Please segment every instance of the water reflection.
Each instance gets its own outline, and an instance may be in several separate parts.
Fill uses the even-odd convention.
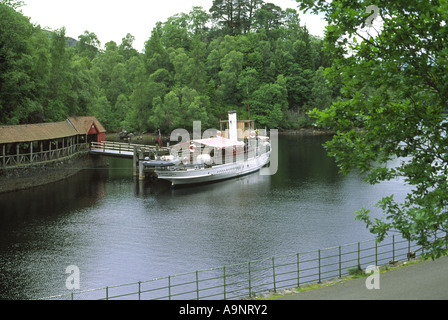
[[[81,269],[81,290],[132,282],[266,258],[273,256],[318,249],[372,238],[362,223],[354,221],[353,212],[364,205],[371,208],[384,195],[395,194],[399,199],[407,191],[399,180],[376,186],[367,186],[357,174],[341,177],[334,162],[326,154],[321,145],[328,137],[281,136],[279,142],[279,170],[275,176],[262,176],[257,173],[231,180],[211,184],[171,190],[169,184],[156,184],[139,181],[133,177],[131,160],[110,158],[110,169],[87,170],[74,177],[52,185],[0,196],[0,298],[33,298],[65,293],[66,267],[75,264]]]

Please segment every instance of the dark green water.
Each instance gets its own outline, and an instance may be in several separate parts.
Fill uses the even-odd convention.
[[[79,267],[82,290],[147,280],[181,273],[239,263],[286,254],[321,249],[373,238],[362,223],[354,220],[353,212],[365,206],[375,211],[374,204],[383,196],[393,194],[400,200],[408,189],[398,180],[374,186],[366,185],[356,173],[341,177],[333,160],[327,156],[321,145],[329,137],[291,136],[279,136],[279,171],[273,176],[262,176],[257,173],[241,178],[213,184],[173,190],[166,185],[154,185],[135,181],[132,175],[132,164],[131,160],[111,159],[109,169],[86,170],[72,178],[52,185],[0,196],[0,299],[30,299],[66,293],[66,267],[73,264]]]

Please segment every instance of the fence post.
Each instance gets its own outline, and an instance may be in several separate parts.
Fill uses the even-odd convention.
[[[106,288],[106,300],[109,300],[108,287],[106,286],[105,290]]]
[[[141,300],[141,281],[139,281],[138,284],[138,300]]]
[[[169,300],[171,300],[171,276],[168,276],[168,292]]]
[[[272,257],[272,261],[273,275],[274,292],[278,291],[276,289],[276,279],[275,268],[275,264],[274,257]]]
[[[395,235],[393,235],[392,240],[393,240],[392,243],[392,255],[393,253],[392,261],[395,261]]]
[[[253,296],[252,295],[251,284],[251,266],[250,268],[251,264],[249,260],[248,265],[248,272],[249,288],[249,297]]]
[[[319,280],[318,283],[321,283],[321,251],[319,248],[318,253],[318,276]]]
[[[197,300],[199,300],[199,286],[198,275],[198,271],[196,271],[196,286],[197,296]]]
[[[339,278],[343,277],[342,276],[342,260],[341,262],[342,256],[341,251],[341,247],[339,244]]]
[[[378,242],[379,241],[375,240],[375,265],[378,266]]]
[[[410,258],[410,254],[411,242],[409,238],[408,240],[408,255],[407,253],[408,261],[409,261],[411,257]]]
[[[300,275],[299,260],[299,253],[297,253],[297,287],[300,287]]]
[[[224,265],[223,269],[223,273],[224,287],[224,300],[226,300],[226,268]]]
[[[360,242],[358,242],[358,268],[361,269],[360,258]]]

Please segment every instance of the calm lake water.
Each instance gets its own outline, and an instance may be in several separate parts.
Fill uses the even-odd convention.
[[[30,299],[68,293],[65,286],[67,266],[77,265],[81,273],[80,289],[85,290],[152,279],[181,273],[239,263],[281,255],[326,248],[374,238],[362,222],[354,220],[354,212],[366,205],[376,216],[381,214],[373,205],[383,196],[394,194],[397,199],[402,199],[408,190],[401,181],[396,180],[373,186],[367,184],[355,173],[345,176],[340,175],[333,159],[328,157],[322,146],[329,136],[279,136],[279,171],[273,176],[262,176],[257,173],[240,178],[214,184],[171,190],[168,185],[143,183],[133,180],[131,160],[110,158],[110,168],[86,170],[67,180],[47,186],[0,196],[0,299]]]

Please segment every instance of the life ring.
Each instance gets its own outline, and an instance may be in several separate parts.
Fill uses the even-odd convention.
[[[196,146],[193,144],[192,143],[189,147],[189,151],[192,153],[194,153],[196,150]]]
[[[188,163],[188,161],[187,157],[183,157],[182,159],[182,163],[185,165],[189,164]]]
[[[222,137],[222,132],[221,131],[217,131],[216,136],[218,137]]]
[[[255,131],[251,131],[250,134],[250,138],[255,138],[256,136],[256,132]]]

